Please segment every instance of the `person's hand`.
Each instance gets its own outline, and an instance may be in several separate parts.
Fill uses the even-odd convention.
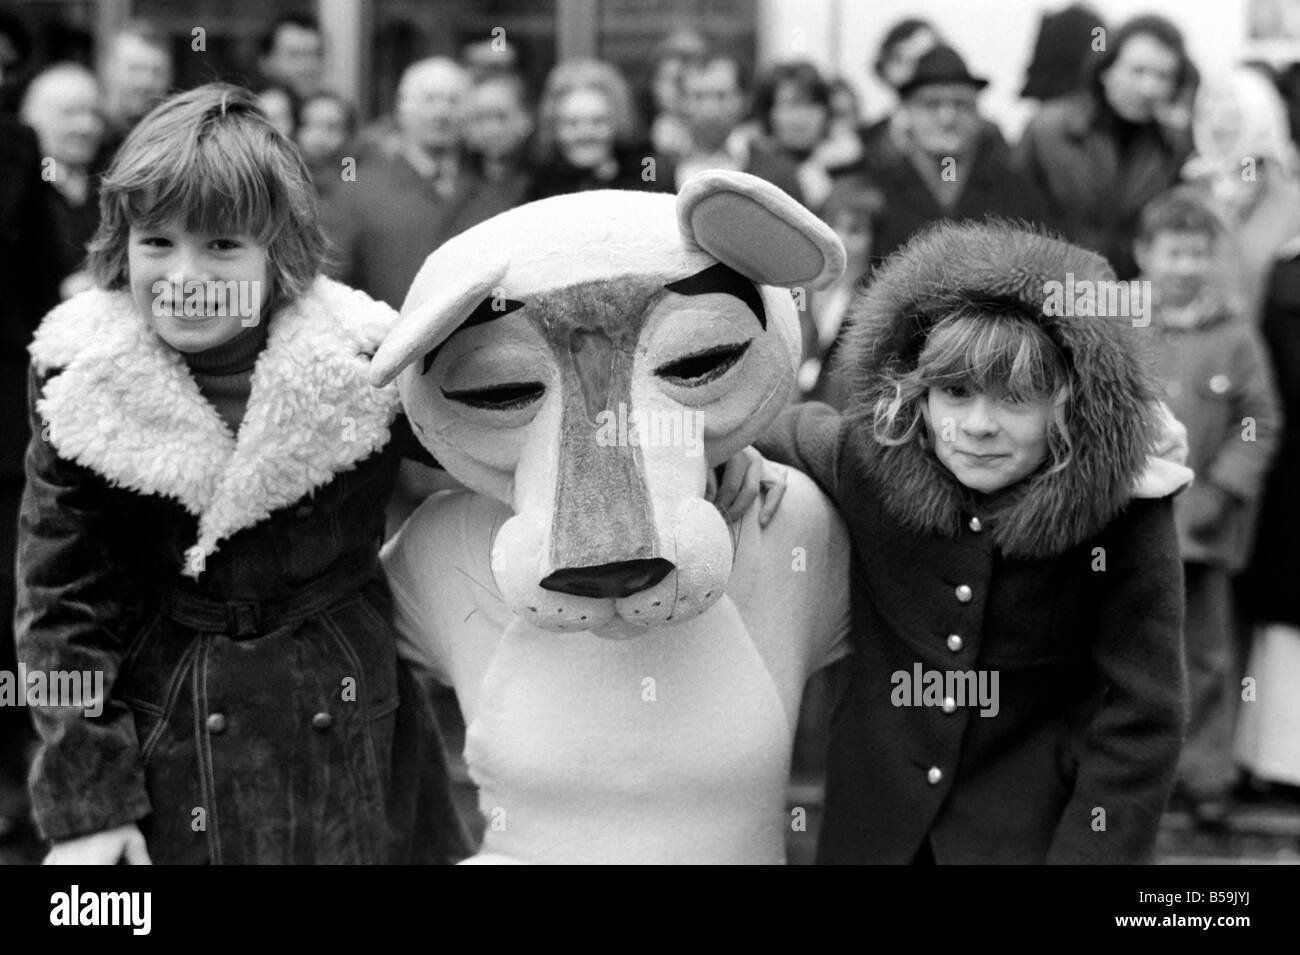
[[[129,864],[138,865],[152,865],[147,851],[145,839],[136,824],[128,824],[81,837],[55,843],[43,861],[44,865],[114,865],[123,860]]]
[[[787,484],[787,468],[764,459],[753,447],[747,447],[732,457],[723,468],[722,483],[718,484],[713,472],[709,471],[709,485],[705,497],[714,503],[729,521],[737,521],[762,493],[763,500],[758,517],[760,527],[766,526],[779,505]]]

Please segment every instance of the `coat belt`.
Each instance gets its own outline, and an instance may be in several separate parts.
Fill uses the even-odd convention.
[[[197,596],[180,589],[173,589],[162,597],[162,610],[174,623],[203,632],[221,634],[235,640],[247,640],[263,635],[273,629],[308,618],[352,597],[366,583],[377,575],[378,565],[373,555],[368,554],[363,557],[345,558],[320,575],[299,586],[288,597],[261,601],[226,601]]]

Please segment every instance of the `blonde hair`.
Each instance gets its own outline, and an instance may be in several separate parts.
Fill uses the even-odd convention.
[[[990,393],[1018,400],[1050,400],[1052,407],[1047,436],[1051,465],[1047,473],[1054,473],[1068,467],[1074,451],[1068,424],[1072,384],[1065,358],[1038,321],[1027,315],[971,309],[960,310],[937,323],[923,341],[914,364],[908,369],[896,363],[882,371],[887,386],[870,410],[873,438],[883,445],[897,445],[926,437],[921,410],[931,388],[963,385],[978,393]]]
[[[299,151],[270,125],[251,91],[228,84],[212,83],[172,97],[152,110],[127,137],[102,181],[100,201],[101,222],[89,249],[88,265],[98,285],[110,290],[124,287],[128,281],[129,228],[178,224],[187,230],[208,234],[248,234],[267,247],[270,276],[269,312],[304,292],[319,272],[325,247],[312,180]]]
[[[578,90],[593,90],[603,95],[609,105],[613,120],[615,147],[628,147],[635,139],[637,123],[629,87],[619,70],[607,62],[591,59],[564,61],[552,69],[546,80],[539,105],[536,150],[538,160],[545,164],[556,160],[558,153],[556,134],[559,105],[566,96]]]

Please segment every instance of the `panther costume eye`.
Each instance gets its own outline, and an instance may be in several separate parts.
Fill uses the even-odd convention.
[[[511,411],[523,409],[540,399],[545,391],[545,386],[539,382],[525,382],[521,383],[510,383],[487,388],[456,390],[441,389],[444,398],[475,408],[502,411]]]
[[[739,344],[729,344],[713,347],[664,364],[655,370],[656,375],[674,384],[686,387],[698,387],[718,379],[738,363],[752,344],[747,341]]]

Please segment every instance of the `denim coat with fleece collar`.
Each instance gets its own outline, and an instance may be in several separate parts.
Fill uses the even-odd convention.
[[[88,708],[33,707],[42,743],[30,780],[36,821],[45,838],[57,841],[138,822],[154,862],[212,863],[454,861],[467,851],[450,798],[441,741],[421,688],[396,660],[387,589],[376,560],[388,501],[408,434],[393,390],[372,388],[365,379],[370,354],[396,317],[391,309],[337,283],[319,278],[308,292],[276,313],[254,372],[246,413],[236,437],[202,396],[181,358],[152,333],[125,292],[87,291],[49,313],[33,341],[32,432],[20,526],[18,651],[29,670],[102,672],[105,697]]]

